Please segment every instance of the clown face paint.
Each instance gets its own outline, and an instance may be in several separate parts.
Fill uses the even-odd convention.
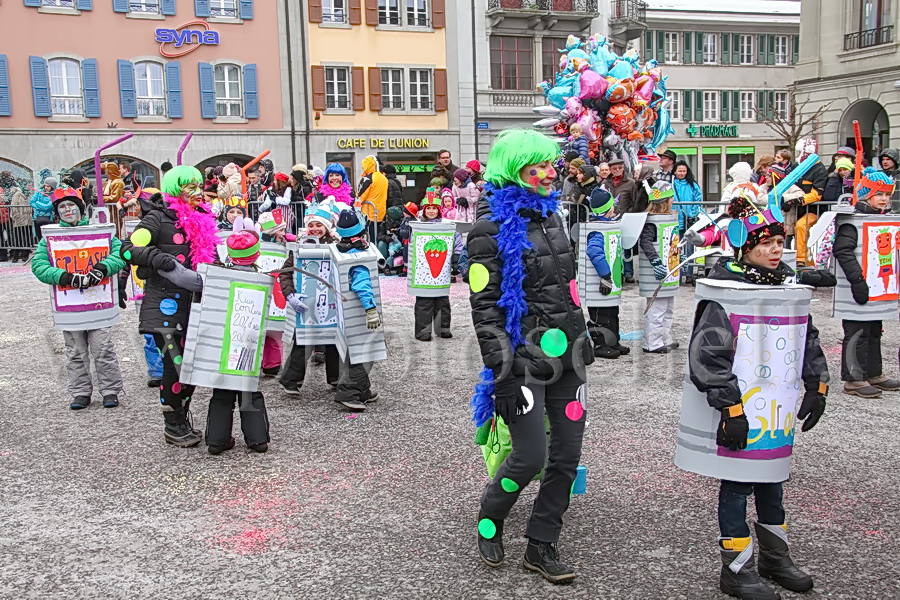
[[[62,221],[69,224],[76,224],[82,219],[81,210],[75,202],[67,200],[65,200],[59,203],[58,208],[60,219]]]
[[[192,207],[196,207],[201,203],[203,196],[202,191],[197,183],[190,183],[183,188],[182,187],[181,197],[184,201],[189,203]]]
[[[527,165],[520,170],[519,175],[520,180],[527,184],[526,187],[544,197],[549,196],[552,184],[556,176],[555,170],[549,161],[545,161],[535,164]]]

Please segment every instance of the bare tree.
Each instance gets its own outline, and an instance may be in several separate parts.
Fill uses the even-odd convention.
[[[822,125],[819,119],[830,106],[833,100],[813,111],[807,108],[810,102],[809,96],[801,102],[797,101],[796,90],[791,89],[788,95],[786,110],[782,113],[772,106],[766,112],[756,105],[753,110],[758,120],[772,130],[786,145],[793,152],[799,139],[815,135]]]

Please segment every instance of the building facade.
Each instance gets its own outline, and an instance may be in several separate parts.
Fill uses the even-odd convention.
[[[900,133],[896,129],[900,119],[900,45],[897,38],[900,25],[900,2],[896,0],[848,0],[844,2],[817,0],[804,0],[801,18],[801,49],[796,71],[798,100],[808,101],[807,110],[814,111],[825,106],[817,133],[821,155],[830,156],[840,145],[854,146],[853,120],[859,121],[865,156],[872,163],[882,149],[900,144]]]
[[[710,2],[702,0],[648,0],[647,29],[641,41],[641,58],[656,58],[667,77],[669,108],[675,133],[668,138],[666,147],[688,162],[707,200],[717,201],[726,182],[724,173],[736,162],[745,161],[753,165],[762,155],[771,154],[785,144],[761,120],[756,108],[764,114],[787,111],[791,97],[789,89],[794,79],[794,66],[798,61],[800,9],[800,0],[747,0],[743,2]]]

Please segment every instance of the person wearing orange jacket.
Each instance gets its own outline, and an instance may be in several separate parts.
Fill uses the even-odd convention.
[[[388,182],[387,178],[380,170],[377,158],[373,155],[369,155],[362,160],[363,175],[358,190],[356,205],[365,214],[369,227],[369,241],[375,242],[377,234],[377,224],[382,222],[385,218],[387,208]]]

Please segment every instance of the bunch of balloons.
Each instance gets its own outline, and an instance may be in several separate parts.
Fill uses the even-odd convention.
[[[565,49],[560,50],[559,70],[552,85],[546,81],[539,85],[549,105],[534,108],[535,112],[545,117],[533,124],[538,128],[550,128],[565,141],[572,125],[577,123],[588,140],[591,154],[598,162],[616,157],[622,158],[631,171],[643,160],[655,160],[657,147],[674,131],[666,105],[666,81],[656,60],[650,60],[641,65],[637,51],[632,48],[619,57],[610,49],[608,40],[600,34],[593,34],[584,43],[577,36],[569,35]]]

